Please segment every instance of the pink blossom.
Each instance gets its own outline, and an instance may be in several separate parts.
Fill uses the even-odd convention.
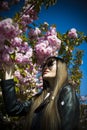
[[[72,28],[68,33],[68,37],[71,38],[77,38],[78,34],[77,36],[77,30],[74,28]]]
[[[34,35],[37,36],[42,33],[41,32],[41,31],[37,26],[34,31]]]
[[[55,46],[57,46],[57,49],[61,44],[61,40],[59,39],[54,35],[51,35],[47,37],[48,41],[50,44],[50,45]]]
[[[29,15],[25,15],[25,13],[22,17],[22,21],[23,21],[27,24],[31,23],[31,19]]]
[[[50,27],[50,30],[47,31],[46,35],[53,35],[57,36],[56,28],[54,27]]]
[[[46,53],[48,56],[52,54],[52,50],[53,51],[51,46],[48,46],[46,50]]]
[[[22,63],[23,55],[22,53],[16,53],[15,57],[15,61],[18,63]]]
[[[5,19],[1,21],[0,22],[0,27],[1,27],[7,24],[12,24],[12,19],[10,18],[6,18],[8,19]]]
[[[2,57],[3,61],[7,63],[11,62],[11,59],[9,54],[4,51],[2,55]]]
[[[41,35],[41,31],[37,26],[34,31],[34,29],[30,29],[29,33],[29,37],[34,37],[39,35],[40,33]]]
[[[27,52],[26,53],[27,57],[30,58],[32,57],[33,53],[33,51],[31,47],[29,47]]]
[[[31,58],[33,53],[32,52],[32,48],[30,47],[28,47],[27,50],[23,50],[20,52],[16,52],[15,56],[15,60],[18,64],[22,63],[20,64],[28,63],[30,61],[30,57]],[[22,49],[23,49],[23,48],[22,47]],[[22,54],[22,52],[23,52],[23,53]]]
[[[23,42],[23,46],[29,47],[28,46],[28,42]]]
[[[42,43],[41,44],[37,44],[35,47],[35,50],[38,55],[42,55],[46,53],[46,45]]]
[[[29,61],[29,57],[26,55],[24,55],[22,61],[22,63],[28,63]]]
[[[18,37],[15,37],[15,38],[11,40],[12,47],[13,46],[15,47],[18,46],[20,47],[22,43],[22,39]]]
[[[13,23],[12,19],[8,18],[3,20],[0,22],[0,35],[1,33],[4,37],[4,39],[9,40],[20,34],[21,31],[20,30],[18,24]]]
[[[56,31],[55,27],[51,27],[49,31],[45,34],[43,35],[45,36],[42,36],[37,39],[37,44],[35,45],[35,49],[37,60],[38,63],[42,62],[44,59],[52,55],[57,54],[55,52],[60,49],[61,44],[61,40],[56,36]]]
[[[14,76],[18,78],[19,79],[20,79],[22,78],[21,74],[19,70],[17,70],[14,72]]]
[[[5,48],[8,53],[9,54],[13,54],[15,51],[13,47],[11,45],[10,47],[6,45],[4,46],[4,50]]]
[[[37,45],[40,44],[42,44],[40,45],[46,48],[48,45],[49,47],[49,43],[47,39],[45,41],[45,38],[40,37],[42,38],[38,39]]]

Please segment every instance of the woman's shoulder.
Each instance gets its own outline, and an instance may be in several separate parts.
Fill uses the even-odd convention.
[[[69,99],[69,101],[73,99],[74,100],[76,100],[77,96],[76,97],[76,92],[72,85],[71,84],[67,84],[65,85],[64,85],[60,91],[59,98],[60,100],[64,100],[68,101]]]
[[[72,108],[75,103],[75,107],[76,107],[78,103],[79,105],[79,101],[77,99],[76,93],[73,87],[69,84],[66,85],[61,89],[59,96],[58,102],[60,105],[60,107],[62,103],[66,105],[63,106],[69,106],[69,104]]]
[[[62,88],[60,92],[64,94],[65,92],[65,94],[68,93],[72,93],[74,90],[73,86],[70,84],[65,84]]]
[[[70,84],[67,84],[63,86],[60,92],[59,98],[62,100],[71,101],[69,100],[77,102],[79,100],[74,87]]]

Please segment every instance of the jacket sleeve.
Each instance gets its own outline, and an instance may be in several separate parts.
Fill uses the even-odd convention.
[[[76,91],[72,91],[74,90],[70,87],[70,85],[66,86],[61,90],[61,92],[59,98],[59,103],[58,101],[59,106],[59,110],[61,121],[61,126],[62,128],[60,129],[65,130],[71,130],[75,129],[73,130],[78,130],[79,118],[79,100],[78,100],[76,95],[75,92]]]
[[[15,84],[13,80],[14,79],[8,79],[10,80],[5,80],[1,81],[2,94],[3,96],[5,106],[7,114],[10,116],[22,116],[23,114],[23,116],[28,112],[30,107],[32,103],[31,100],[27,100],[24,102],[18,101],[16,96],[15,89]]]

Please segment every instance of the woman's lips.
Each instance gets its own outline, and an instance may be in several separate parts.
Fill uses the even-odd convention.
[[[48,73],[50,71],[44,71],[44,74]]]

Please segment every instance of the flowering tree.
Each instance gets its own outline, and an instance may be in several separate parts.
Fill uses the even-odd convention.
[[[0,20],[0,42],[1,46],[0,51],[0,69],[2,73],[4,64],[10,65],[14,64],[15,65],[14,76],[14,80],[16,81],[16,85],[18,92],[30,97],[34,94],[36,94],[43,86],[43,84],[40,70],[42,69],[40,67],[44,60],[45,59],[50,56],[60,56],[64,58],[68,64],[70,76],[70,82],[71,80],[75,87],[76,85],[76,90],[79,90],[80,82],[81,76],[82,78],[82,73],[79,68],[82,63],[82,59],[83,51],[77,49],[80,44],[87,40],[87,36],[84,36],[84,34],[80,32],[79,32],[74,28],[73,28],[69,30],[64,34],[59,34],[61,33],[57,32],[55,24],[50,26],[48,23],[44,22],[44,23],[37,26],[36,26],[34,22],[37,18],[38,20],[38,15],[41,5],[43,4],[47,7],[55,3],[57,1],[45,1],[43,2],[42,0],[35,2],[37,1],[26,0],[24,6],[21,11],[21,12],[16,14],[13,19],[9,18]],[[16,0],[13,0],[11,4],[7,3],[9,5],[8,7],[16,2],[20,2]],[[1,10],[6,9],[4,5]],[[1,77],[2,79],[2,74]]]
[[[1,18],[0,23],[0,78],[2,78],[2,72],[4,68],[4,64],[9,65],[13,65],[13,63],[15,67],[14,72],[14,79],[16,83],[16,91],[22,95],[21,98],[29,98],[36,94],[37,93],[43,88],[43,84],[41,74],[41,65],[46,58],[50,56],[59,56],[64,58],[64,59],[67,63],[69,70],[69,80],[75,87],[78,92],[79,92],[79,87],[81,82],[82,74],[80,67],[82,63],[82,57],[84,53],[83,51],[78,48],[84,41],[87,41],[87,36],[84,35],[84,33],[80,32],[74,28],[68,30],[63,34],[62,34],[56,30],[56,25],[50,25],[46,22],[37,26],[34,21],[38,19],[38,15],[41,8],[41,5],[44,4],[46,8],[56,3],[57,0],[41,0],[37,1],[33,0],[25,0],[24,5],[21,10],[21,11],[16,14],[13,18]],[[21,1],[19,0],[10,0],[6,1],[1,0],[0,3],[0,11],[6,10],[10,10],[10,8],[13,4],[17,4]],[[15,130],[15,126],[13,126],[14,128]],[[7,120],[9,120],[8,117]]]

